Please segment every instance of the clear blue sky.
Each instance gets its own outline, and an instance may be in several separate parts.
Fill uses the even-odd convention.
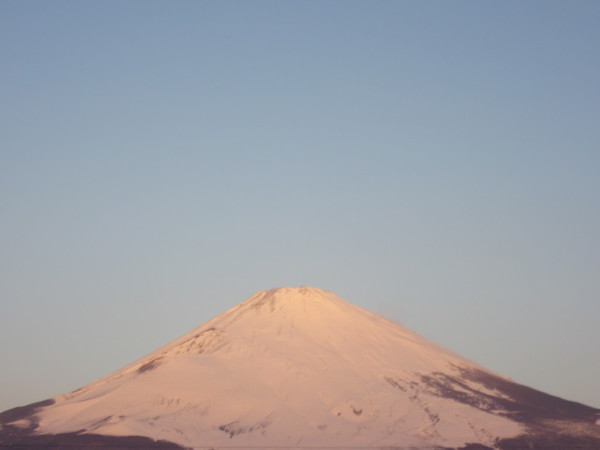
[[[596,1],[213,1],[54,1],[4,0],[0,2],[0,224],[0,410],[71,391],[144,355],[260,290],[281,286],[311,285],[335,292],[342,298],[390,318],[514,380],[562,397],[600,407],[600,233],[600,2]]]

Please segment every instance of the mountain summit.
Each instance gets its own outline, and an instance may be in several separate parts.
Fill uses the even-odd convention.
[[[260,292],[188,333],[122,369],[71,393],[0,413],[0,445],[51,448],[92,446],[158,448],[473,448],[600,448],[600,410],[567,401],[512,382],[386,319],[355,306],[326,291],[310,287],[282,288]]]

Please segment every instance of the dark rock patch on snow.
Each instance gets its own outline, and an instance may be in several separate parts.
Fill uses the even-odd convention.
[[[32,403],[28,405],[13,408],[0,413],[0,425],[6,424],[20,420],[27,419],[31,419],[42,407],[53,405],[56,401],[53,399],[48,399],[43,401]]]
[[[187,355],[209,354],[219,349],[225,341],[226,333],[224,330],[212,327],[195,334],[187,340],[164,353],[165,356],[171,356],[184,354]]]
[[[142,436],[108,436],[92,434],[85,434],[80,432],[57,434],[34,434],[38,424],[37,414],[43,407],[54,405],[55,400],[49,399],[12,409],[0,413],[0,450],[11,449],[27,450],[34,449],[64,450],[102,448],[115,450],[136,449],[160,449],[181,450],[185,448],[167,441],[158,441]],[[29,422],[29,426],[15,425],[17,421]]]
[[[240,425],[238,421],[223,425],[218,427],[218,429],[228,434],[230,438],[232,438],[237,435],[240,434],[263,430],[270,425],[271,422],[268,418],[258,423],[253,425]]]
[[[490,413],[503,416],[520,423],[526,427],[527,433],[513,438],[497,440],[496,447],[503,450],[532,449],[600,449],[600,428],[596,423],[600,410],[575,402],[556,397],[480,370],[472,368],[457,368],[460,374],[456,377],[437,372],[429,375],[421,375],[421,379],[428,387],[428,393],[469,405]],[[387,382],[398,389],[397,382],[392,379]],[[482,386],[487,392],[478,391],[476,385]]]
[[[155,369],[160,365],[160,360],[161,362],[162,358],[156,358],[144,364],[137,369],[137,373],[141,374]]]
[[[559,420],[572,420],[585,422],[593,424],[597,418],[600,410],[586,405],[560,398],[485,372],[475,369],[466,369],[462,368],[460,377],[480,384],[489,389],[496,390],[511,398],[497,398],[497,402],[508,410],[517,411],[510,417],[525,423],[542,419]]]

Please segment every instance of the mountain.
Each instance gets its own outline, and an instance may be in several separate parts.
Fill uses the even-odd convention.
[[[128,366],[71,393],[0,413],[0,448],[84,448],[88,446],[111,448],[364,448],[374,449],[409,448],[515,449],[520,448],[600,448],[600,410],[546,394],[504,378],[392,322],[346,302],[331,293],[310,287],[265,290]]]

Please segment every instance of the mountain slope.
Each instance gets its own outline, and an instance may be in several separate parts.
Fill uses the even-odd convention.
[[[73,392],[15,413],[8,410],[0,416],[5,441],[58,436],[66,439],[126,439],[153,439],[155,445],[190,447],[386,447],[457,448],[472,444],[510,448],[544,439],[571,439],[592,445],[600,442],[599,426],[595,422],[600,411],[553,397],[511,382],[383,318],[348,303],[333,294],[314,288],[279,288],[260,293],[125,368]]]

